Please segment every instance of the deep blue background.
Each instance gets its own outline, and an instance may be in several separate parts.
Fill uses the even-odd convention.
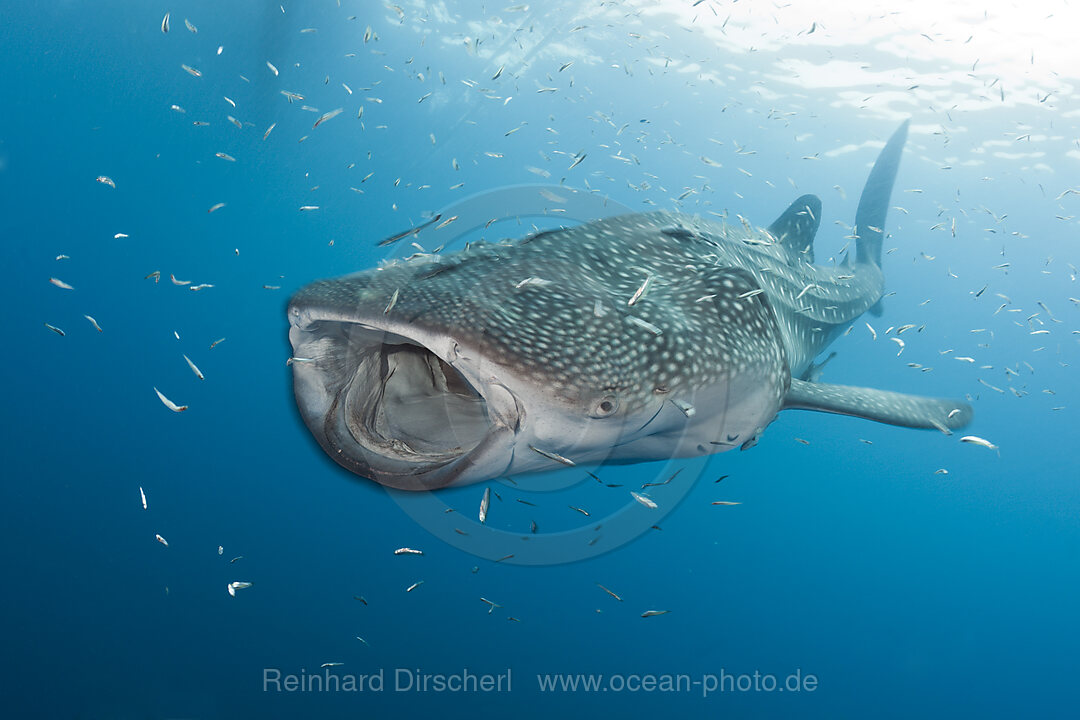
[[[374,265],[385,256],[374,242],[471,193],[541,180],[528,166],[550,171],[548,182],[591,187],[636,210],[669,207],[688,187],[699,190],[680,205],[690,213],[729,210],[764,226],[801,192],[817,192],[825,202],[817,259],[837,253],[875,148],[827,157],[829,149],[887,138],[900,117],[838,104],[831,89],[802,89],[774,80],[776,51],[736,53],[659,16],[549,9],[513,12],[434,6],[431,12],[364,3],[256,3],[114,3],[3,4],[0,26],[0,241],[6,337],[0,548],[3,713],[23,717],[382,717],[393,711],[452,717],[549,717],[555,712],[643,717],[671,711],[762,717],[1066,716],[1075,705],[1080,497],[1076,481],[1076,283],[1076,195],[1055,200],[1075,179],[1077,123],[1064,98],[966,111],[902,104],[915,126],[897,186],[890,226],[885,316],[858,320],[825,373],[828,381],[975,398],[975,433],[1001,445],[1000,454],[933,434],[797,412],[782,414],[753,451],[717,456],[662,527],[615,551],[574,564],[525,568],[478,559],[430,536],[380,488],[354,479],[330,463],[302,426],[291,398],[285,302],[305,282]],[[344,662],[339,671],[514,672],[509,694],[277,694],[260,692],[263,667],[313,671],[323,662]],[[803,694],[539,694],[535,673],[720,673],[814,673],[820,688]],[[619,506],[587,483],[524,515],[513,489],[497,483],[491,521],[507,529],[572,527],[579,519],[564,505]],[[984,141],[1026,134],[1041,136],[1050,172],[978,151]],[[828,50],[836,56],[932,74],[941,68],[856,45]],[[633,486],[659,478],[663,464],[604,469],[605,480]],[[883,331],[905,323],[925,324],[899,358]],[[475,485],[441,498],[471,516],[483,489]],[[715,71],[719,82],[664,68],[664,55]],[[176,415],[162,408],[153,386],[191,410]],[[195,293],[169,282],[170,275],[216,286]],[[256,583],[231,599],[224,588],[233,579]],[[344,113],[312,130],[319,115],[338,106]],[[191,356],[207,377],[198,382],[180,354]],[[392,555],[402,545],[424,548],[423,557]],[[306,96],[290,106],[280,89]]]

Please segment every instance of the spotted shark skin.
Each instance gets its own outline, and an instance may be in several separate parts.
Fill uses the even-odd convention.
[[[963,402],[807,381],[818,373],[813,360],[860,315],[878,305],[885,285],[880,263],[885,216],[908,126],[905,122],[884,147],[865,187],[856,218],[856,257],[832,268],[813,264],[813,240],[820,220],[820,201],[810,194],[799,198],[767,229],[666,212],[623,215],[501,243],[478,243],[453,254],[421,256],[340,278],[315,282],[296,292],[288,306],[295,392],[301,416],[323,449],[346,469],[390,487],[425,490],[584,463],[620,463],[702,455],[752,445],[781,410],[792,408],[847,414],[892,424],[948,431],[970,423],[973,410]]]

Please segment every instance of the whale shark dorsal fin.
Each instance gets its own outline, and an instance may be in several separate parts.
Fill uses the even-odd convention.
[[[910,395],[868,388],[808,382],[792,378],[790,390],[784,400],[783,409],[804,409],[853,416],[889,424],[915,428],[937,429],[946,432],[968,425],[973,416],[973,410],[967,403],[957,400]]]
[[[821,201],[816,195],[808,194],[798,198],[766,229],[784,247],[793,254],[803,257],[809,264],[814,262],[813,242],[820,223],[821,209]]]

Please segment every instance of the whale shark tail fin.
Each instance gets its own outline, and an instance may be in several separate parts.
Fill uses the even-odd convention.
[[[909,120],[905,120],[894,133],[880,153],[872,169],[862,192],[855,219],[856,251],[856,263],[868,263],[880,267],[885,222],[891,195],[901,156],[908,134]]]

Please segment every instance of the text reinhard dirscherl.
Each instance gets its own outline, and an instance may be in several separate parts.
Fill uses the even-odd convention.
[[[337,674],[328,666],[317,672],[309,672],[302,668],[298,673],[285,674],[279,668],[263,668],[263,692],[377,692],[391,691],[399,692],[511,692],[511,668],[502,673],[474,673],[466,668],[459,672],[443,673],[425,673],[419,669],[395,668],[391,676],[381,668],[369,674]]]
[[[734,674],[720,668],[719,673],[689,674],[542,674],[536,675],[537,688],[541,693],[644,692],[700,693],[704,698],[716,693],[812,693],[819,688],[817,676],[798,668],[787,675],[776,675],[756,670],[752,673]],[[330,663],[311,673],[302,667],[299,672],[286,674],[277,668],[263,668],[263,692],[310,693],[361,692],[450,692],[483,693],[512,691],[512,673],[510,667],[500,673],[475,673],[466,668],[452,672],[430,673],[410,668],[378,669],[368,674],[336,673],[334,669],[339,663]]]

